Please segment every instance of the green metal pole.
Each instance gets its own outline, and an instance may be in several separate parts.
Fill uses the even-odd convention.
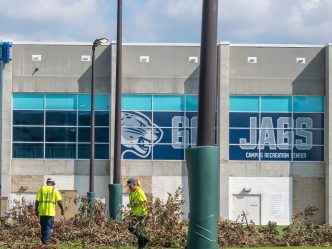
[[[187,247],[187,249],[218,249],[218,231],[217,227],[219,204],[219,148],[215,146],[200,146],[186,150],[186,157],[188,173],[190,207],[189,220],[190,220]]]
[[[120,220],[122,219],[121,215],[122,199],[122,184],[109,184],[109,214],[111,219],[116,220]]]

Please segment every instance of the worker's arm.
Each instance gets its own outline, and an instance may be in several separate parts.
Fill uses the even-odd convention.
[[[64,210],[63,205],[61,200],[57,201],[57,202],[61,210],[61,215],[64,215]]]
[[[35,203],[35,213],[38,217],[39,214],[39,210],[38,212],[39,206],[39,201],[36,200]]]

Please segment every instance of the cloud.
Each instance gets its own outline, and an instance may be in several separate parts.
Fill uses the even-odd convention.
[[[322,44],[332,41],[332,34],[330,30],[332,23],[332,18],[329,12],[332,7],[332,0],[219,0],[219,22],[218,37],[219,41],[224,40],[234,43],[307,43]],[[104,37],[116,39],[116,18],[117,0],[0,0],[0,17],[1,27],[0,38],[11,37],[15,40],[48,41],[92,41],[96,38]],[[123,0],[123,42],[200,42],[201,28],[202,0]]]
[[[2,24],[1,36],[6,37],[11,34],[15,39],[38,41],[46,40],[61,41],[73,41],[82,39],[92,41],[102,35],[107,35],[106,31],[110,32],[110,23],[103,19],[106,16],[105,9],[102,3],[108,3],[104,0],[95,1],[93,0],[72,0],[68,1],[62,0],[31,0],[27,1],[23,0],[0,0],[1,9],[0,10],[0,20]]]
[[[169,1],[153,0],[140,1],[134,0],[128,0],[124,6],[127,11],[126,19],[123,26],[125,39],[126,41],[142,42],[198,42],[200,38],[201,12],[202,0],[167,0]]]
[[[232,42],[249,43],[304,43],[323,44],[332,40],[332,36],[328,29],[332,24],[332,18],[329,12],[332,6],[331,0],[295,0],[291,1],[287,0],[255,0],[251,1],[247,0],[224,0],[224,8],[221,9],[220,39],[224,40],[228,40]]]

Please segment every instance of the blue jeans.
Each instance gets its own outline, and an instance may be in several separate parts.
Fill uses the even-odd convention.
[[[41,240],[43,244],[47,244],[50,242],[51,238],[51,234],[54,223],[54,217],[52,216],[40,216],[41,234]]]

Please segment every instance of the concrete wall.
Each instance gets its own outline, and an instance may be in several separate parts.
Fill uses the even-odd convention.
[[[332,184],[330,180],[332,177],[332,148],[329,144],[329,140],[330,142],[332,138],[331,128],[332,130],[332,116],[329,114],[332,109],[332,103],[331,99],[332,95],[332,75],[329,73],[332,72],[332,56],[331,43],[326,49],[326,83],[325,88],[326,86],[325,110],[325,151],[325,222],[331,224],[332,222]]]
[[[4,64],[0,63],[2,66],[2,78],[0,74],[0,104],[1,110],[0,117],[1,125],[0,123],[1,149],[1,183],[1,196],[9,196],[11,192],[11,169],[10,165],[11,153],[11,138],[12,130],[11,126],[12,114],[12,98],[11,94],[12,84],[12,62]]]
[[[156,45],[128,45],[123,47],[123,84],[122,89],[123,93],[197,93],[198,87],[198,69],[199,63],[189,63],[189,57],[199,57],[200,47],[195,45],[186,46]],[[150,62],[140,62],[140,56],[149,56]]]
[[[325,47],[288,47],[230,46],[230,94],[269,94],[310,95],[325,95]],[[248,57],[257,57],[257,63],[248,63]],[[305,64],[296,63],[296,58],[305,58],[306,62]]]
[[[51,92],[68,93],[91,92],[91,61],[82,61],[82,55],[91,55],[91,45],[55,45],[47,44],[43,45],[35,44],[14,44],[13,51],[13,92]],[[96,84],[95,92],[109,93],[111,88],[111,68],[110,46],[99,46],[96,50],[96,59],[95,64],[96,70],[95,74]],[[41,61],[32,61],[32,55],[41,55]]]

